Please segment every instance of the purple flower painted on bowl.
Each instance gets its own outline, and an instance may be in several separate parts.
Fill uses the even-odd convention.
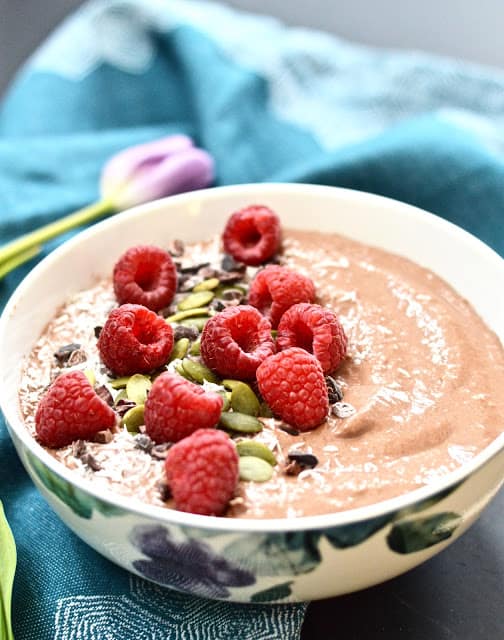
[[[253,585],[256,581],[255,576],[250,572],[241,568],[222,557],[215,554],[207,544],[199,540],[188,540],[184,542],[177,542],[172,539],[168,530],[159,525],[141,525],[134,528],[130,535],[131,543],[148,558],[133,561],[133,568],[143,576],[161,585],[208,598],[223,599],[228,598],[230,594],[228,587],[243,587]]]
[[[205,151],[194,146],[190,138],[183,135],[171,135],[158,140],[130,147],[114,155],[103,168],[101,179],[101,193],[103,200],[111,202],[117,210],[123,209],[166,196],[207,187],[212,183],[214,175],[214,165],[212,157]]]

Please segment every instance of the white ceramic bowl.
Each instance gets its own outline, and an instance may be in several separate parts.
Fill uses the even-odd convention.
[[[164,585],[208,597],[255,602],[292,601],[328,597],[364,588],[402,573],[440,551],[469,527],[504,481],[504,433],[467,465],[430,485],[394,499],[346,512],[294,519],[249,520],[206,517],[132,503],[121,496],[100,492],[88,481],[75,476],[41,448],[28,433],[21,419],[17,396],[21,362],[57,308],[71,294],[90,285],[96,275],[108,274],[117,256],[129,246],[143,242],[159,243],[176,237],[188,241],[204,239],[223,226],[231,210],[259,201],[280,212],[284,226],[339,233],[405,256],[439,274],[466,298],[504,342],[504,261],[480,241],[446,221],[405,204],[369,194],[328,187],[293,184],[262,184],[219,188],[186,194],[141,206],[100,223],[71,239],[39,264],[15,291],[0,320],[0,402],[18,453],[32,479],[59,516],[79,536],[105,556],[129,570]]]

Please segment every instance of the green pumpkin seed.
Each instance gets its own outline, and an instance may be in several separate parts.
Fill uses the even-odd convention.
[[[271,409],[267,404],[267,403],[263,401],[263,402],[260,403],[259,416],[266,418],[272,418],[275,416],[274,415]]]
[[[227,291],[231,291],[236,290],[244,296],[247,294],[247,289],[239,284],[235,284],[231,285],[222,285],[218,287],[218,288],[214,290],[215,295],[217,298],[221,298],[223,293]]]
[[[252,416],[256,416],[259,414],[260,406],[259,400],[250,386],[244,382],[240,382],[233,386],[231,396],[231,406],[234,411]]]
[[[262,423],[255,417],[245,414],[237,412],[223,412],[221,416],[219,424],[224,428],[230,430],[243,433],[257,433],[261,431],[263,427]]]
[[[114,402],[114,404],[116,404],[121,400],[125,400],[129,399],[127,397],[126,388],[122,388],[119,392],[115,397]]]
[[[184,311],[191,310],[195,308],[199,308],[209,304],[214,297],[214,293],[211,291],[199,291],[191,294],[182,300],[177,306],[180,311]]]
[[[218,278],[209,278],[198,284],[194,287],[192,291],[196,293],[203,291],[210,291],[215,289],[219,286],[220,282]]]
[[[228,392],[223,391],[219,391],[218,393],[223,399],[223,406],[222,410],[223,412],[227,412],[231,408],[230,395]]]
[[[149,377],[141,374],[135,374],[129,378],[126,387],[126,391],[128,399],[137,404],[140,405],[144,403],[147,397],[148,392],[152,386],[152,383]]]
[[[84,374],[88,380],[92,387],[96,384],[96,376],[94,370],[90,369],[84,369]]]
[[[244,456],[239,458],[239,476],[241,480],[256,482],[265,482],[271,479],[273,473],[273,469],[271,465],[263,459],[253,456]]]
[[[195,356],[199,356],[201,352],[201,342],[200,340],[196,340],[191,346],[189,350],[189,354]]]
[[[177,340],[174,345],[170,357],[170,362],[177,359],[183,359],[187,354],[189,347],[191,341],[187,338],[182,338]]]
[[[218,384],[220,383],[220,379],[216,375],[216,374],[203,364],[199,362],[185,358],[181,363],[184,370],[192,379],[201,384],[206,380],[213,383]]]
[[[225,379],[222,381],[222,385],[227,389],[231,391],[242,383],[241,381],[232,379]]]
[[[236,444],[237,450],[240,457],[251,456],[262,459],[272,466],[276,466],[277,461],[272,451],[264,444],[255,440],[248,439],[240,441]]]
[[[109,381],[110,386],[114,389],[118,389],[125,388],[129,379],[129,375],[124,377],[117,378]]]
[[[179,362],[174,367],[178,374],[182,376],[184,378],[192,382],[194,382],[194,381],[191,377],[184,369],[181,362]]]
[[[167,323],[179,323],[188,318],[192,318],[196,316],[208,316],[210,310],[206,307],[197,307],[199,308],[194,308],[183,311],[180,311],[170,316],[165,319]]]
[[[210,318],[208,317],[199,317],[195,318],[189,318],[186,320],[184,320],[183,325],[186,326],[194,327],[200,332],[202,331],[206,323]]]
[[[126,412],[122,418],[121,423],[130,433],[136,433],[139,431],[139,427],[144,424],[144,404],[138,404],[137,406],[133,407]]]

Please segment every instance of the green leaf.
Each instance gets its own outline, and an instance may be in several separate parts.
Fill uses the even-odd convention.
[[[292,594],[291,589],[292,581],[288,581],[290,582],[283,583],[256,593],[252,595],[251,602],[257,603],[272,602],[278,601],[284,599],[288,597]]]
[[[334,548],[344,549],[358,545],[364,542],[378,531],[387,525],[394,517],[390,515],[386,515],[355,523],[340,526],[324,531],[324,535]]]
[[[294,576],[311,572],[320,564],[321,558],[318,548],[321,536],[321,532],[315,531],[305,532],[268,533],[248,539],[240,539],[226,546],[223,552],[226,558],[240,563],[242,567],[260,576]]]
[[[12,591],[17,558],[15,542],[12,533],[5,517],[2,503],[0,500],[0,638],[7,640],[14,640],[11,624],[11,609]]]
[[[89,495],[60,477],[47,467],[31,454],[28,452],[28,458],[34,472],[45,487],[65,504],[78,516],[85,519],[91,519],[94,510],[96,510],[106,517],[110,517],[118,515],[125,515],[125,511],[121,508]]]
[[[417,519],[398,521],[392,528],[387,538],[387,543],[390,549],[401,554],[407,554],[423,550],[450,538],[459,525],[462,519],[460,515],[452,512],[444,512],[434,515]]]

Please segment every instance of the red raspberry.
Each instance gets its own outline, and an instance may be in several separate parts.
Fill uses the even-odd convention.
[[[302,431],[310,430],[325,421],[329,409],[327,389],[323,372],[320,364],[316,358],[302,349],[296,347],[292,347],[276,354],[265,360],[257,369],[257,380],[261,394],[275,415],[279,416],[282,420]]]
[[[176,442],[189,435],[198,429],[215,427],[220,419],[224,399],[219,395],[211,392],[205,392],[201,386],[196,385],[176,374],[166,372],[157,377],[148,395],[145,405],[144,417],[147,434],[156,442]]]
[[[140,304],[152,310],[156,311],[170,304],[175,294],[177,286],[177,271],[170,254],[158,247],[148,245],[144,246],[140,245],[131,248],[120,257],[113,270],[113,277],[114,291],[119,304],[129,303]]]
[[[113,310],[109,315],[100,333],[98,341],[98,348],[102,359],[106,366],[115,374],[119,376],[131,375],[135,373],[147,373],[165,364],[169,358],[173,345],[173,331],[171,327],[164,319],[145,307],[133,304],[125,304]]]
[[[249,303],[269,318],[273,328],[276,328],[283,313],[294,304],[302,302],[315,302],[315,288],[313,282],[308,278],[298,273],[278,265],[270,265],[257,273],[250,286],[249,295]]]
[[[226,508],[236,489],[239,475],[238,466],[238,455],[234,443],[224,432],[213,429],[199,429],[170,448],[165,464],[167,478],[177,510],[204,515],[221,515]]]
[[[57,448],[65,446],[78,439],[92,439],[98,431],[114,428],[116,420],[116,414],[97,394],[82,371],[71,371],[59,375],[39,402],[35,417],[36,432],[40,443],[46,447]]]
[[[254,378],[257,366],[276,351],[271,334],[271,324],[255,308],[248,305],[238,305],[233,307],[229,307],[211,318],[206,323],[201,336],[201,355],[206,365],[223,377],[230,377],[242,380],[250,380]]]
[[[317,305],[305,303],[300,303],[293,306],[284,313],[279,323],[276,344],[279,351],[292,347],[299,347],[313,354],[319,361],[325,374],[328,374],[335,370],[340,364],[346,354],[347,344],[347,338],[336,314],[329,309]]]
[[[229,254],[236,260],[249,265],[258,265],[267,261],[278,251],[281,241],[281,231],[279,218],[272,210],[265,206],[253,205],[233,213],[226,224],[223,234],[223,244],[225,252]]]

